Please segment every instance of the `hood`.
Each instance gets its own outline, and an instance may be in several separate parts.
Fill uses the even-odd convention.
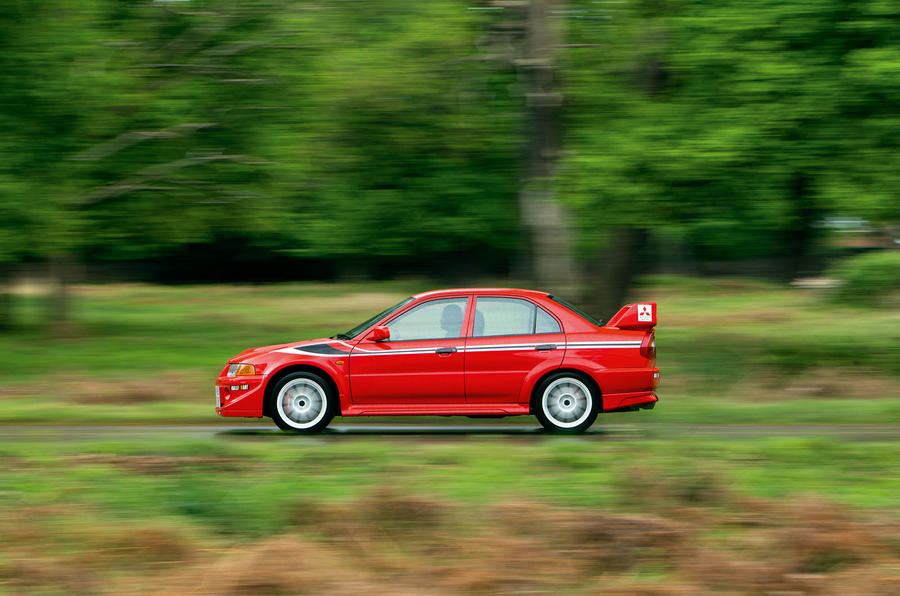
[[[336,341],[328,338],[323,338],[319,339],[305,340],[304,341],[270,345],[248,349],[229,359],[228,363],[233,363],[251,361],[255,358],[261,357],[274,351],[285,348],[294,348],[308,345],[328,343]]]

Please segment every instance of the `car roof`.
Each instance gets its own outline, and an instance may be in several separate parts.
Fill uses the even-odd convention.
[[[456,288],[452,289],[446,289],[429,291],[420,293],[413,296],[413,298],[418,299],[429,297],[438,297],[442,295],[452,295],[476,293],[508,294],[535,297],[547,297],[549,293],[540,291],[515,288]]]

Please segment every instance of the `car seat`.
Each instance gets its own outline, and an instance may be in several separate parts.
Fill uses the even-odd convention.
[[[449,304],[442,310],[441,327],[446,333],[445,338],[454,338],[460,336],[463,319],[463,314],[462,310],[458,304]]]
[[[484,330],[485,324],[484,317],[483,313],[476,309],[475,314],[473,330],[473,337],[479,337],[484,335]]]

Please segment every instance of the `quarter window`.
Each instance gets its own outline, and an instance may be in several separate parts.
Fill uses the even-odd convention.
[[[461,338],[463,321],[467,302],[467,298],[449,298],[429,301],[402,314],[388,324],[392,341],[452,338]]]
[[[538,333],[557,333],[561,332],[559,325],[553,317],[527,300],[511,298],[489,297],[479,297],[476,302],[475,317],[473,327],[473,336],[478,337],[512,335],[528,335]]]
[[[538,307],[537,310],[535,330],[535,334],[556,333],[561,333],[561,329],[558,321],[540,307]]]

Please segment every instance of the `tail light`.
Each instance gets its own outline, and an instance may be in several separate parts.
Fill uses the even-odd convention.
[[[655,358],[656,352],[655,337],[655,333],[651,332],[644,336],[640,349],[640,353],[643,357],[651,359]]]

